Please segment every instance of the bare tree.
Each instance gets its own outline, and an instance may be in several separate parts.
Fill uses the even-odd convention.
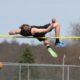
[[[80,36],[80,23],[73,23],[75,24],[71,24],[72,28],[72,35],[75,36]]]
[[[80,35],[80,23],[73,23],[72,25],[71,23],[72,29],[72,33],[71,31],[72,35],[73,36],[79,37]],[[75,41],[73,38],[74,44],[76,42],[78,46],[80,44],[78,44],[80,40],[80,38],[77,38]]]

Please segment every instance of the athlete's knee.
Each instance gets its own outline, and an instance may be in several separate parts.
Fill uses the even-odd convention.
[[[46,46],[50,44],[49,43],[46,39],[44,42],[45,47]]]

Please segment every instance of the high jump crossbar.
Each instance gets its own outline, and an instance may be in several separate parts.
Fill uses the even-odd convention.
[[[40,38],[45,39],[49,38],[56,39],[54,38],[66,39],[80,39],[80,36],[66,36],[54,37],[39,37],[27,36],[17,36],[13,35],[15,36],[9,35],[0,35],[0,38]]]

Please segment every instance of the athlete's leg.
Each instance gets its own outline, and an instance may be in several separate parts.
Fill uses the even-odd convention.
[[[47,39],[43,41],[44,44],[47,48],[49,45],[49,41]]]
[[[48,52],[52,55],[51,56],[56,58],[57,57],[58,57],[57,53],[55,52],[54,51],[50,46],[48,40],[46,40],[48,39],[44,40],[44,44],[47,48]]]
[[[58,38],[56,38],[55,45],[58,47],[65,47],[65,44],[59,41],[61,40]],[[60,37],[60,26],[59,25],[55,27],[55,35],[56,37]]]
[[[55,37],[60,37],[60,26],[59,25],[55,27]],[[59,38],[56,38],[56,40],[55,44],[60,43],[60,42]]]

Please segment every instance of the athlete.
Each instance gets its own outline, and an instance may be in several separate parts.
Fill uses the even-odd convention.
[[[51,52],[52,49],[51,49],[48,41],[47,38],[38,38],[41,37],[45,37],[45,34],[53,30],[54,28],[55,30],[55,37],[59,37],[60,35],[60,27],[59,22],[58,24],[55,18],[53,18],[51,22],[51,23],[41,26],[31,26],[27,24],[24,24],[20,26],[20,28],[9,32],[10,35],[21,34],[19,35],[26,36],[31,36],[36,37],[39,41],[43,41],[45,46],[47,47],[49,52]],[[63,46],[62,42],[61,44],[59,38],[56,38],[55,45],[57,46],[61,46],[62,45]]]

